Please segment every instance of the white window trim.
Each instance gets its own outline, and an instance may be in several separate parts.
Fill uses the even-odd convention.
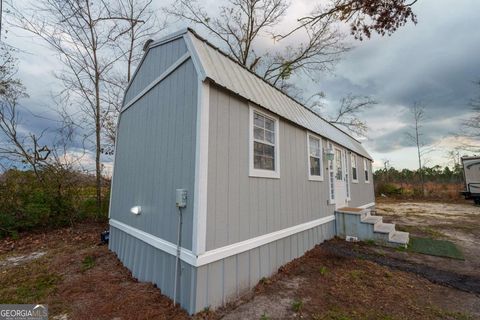
[[[313,181],[324,181],[324,176],[323,172],[324,168],[323,157],[323,142],[321,137],[317,135],[311,133],[307,131],[307,162],[308,180]],[[312,137],[319,140],[320,144],[320,175],[311,175],[311,171],[310,170],[311,166],[310,159],[310,140],[309,142],[310,137]]]
[[[280,178],[280,155],[279,148],[280,150],[279,137],[280,134],[279,129],[279,118],[271,114],[261,110],[249,104],[249,170],[249,176],[251,177],[272,178],[276,179]],[[254,153],[253,149],[254,145],[254,112],[256,112],[275,121],[275,156],[274,163],[275,169],[273,172],[272,170],[256,169],[254,167]]]
[[[365,183],[370,183],[370,171],[368,165],[368,160],[364,158],[363,161],[364,159],[364,175]],[[367,173],[366,177],[365,175],[365,170]],[[367,177],[368,179],[368,180],[366,179]]]
[[[358,163],[357,158],[358,158],[356,154],[352,152],[350,156],[350,160],[351,164],[350,168],[351,168],[352,179],[351,179],[353,183],[357,183],[359,182],[358,178],[359,176]],[[356,174],[356,179],[353,179],[353,170],[352,161],[352,157],[354,157],[355,161]]]

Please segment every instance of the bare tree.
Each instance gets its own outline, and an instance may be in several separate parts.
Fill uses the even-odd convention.
[[[407,135],[411,141],[415,144],[417,150],[418,166],[418,171],[420,175],[422,195],[425,191],[423,174],[422,170],[423,166],[422,165],[423,158],[426,152],[424,148],[425,146],[422,129],[425,118],[425,107],[419,102],[414,102],[410,109],[411,114],[413,123],[411,126],[411,132],[407,132]]]
[[[92,147],[95,157],[96,192],[97,214],[100,215],[102,206],[102,153],[110,153],[116,118],[120,104],[119,99],[131,75],[131,67],[138,59],[139,42],[149,35],[151,29],[142,29],[147,20],[152,21],[153,13],[148,9],[152,1],[118,0],[105,0],[92,2],[85,0],[47,0],[37,3],[29,3],[30,9],[17,8],[10,2],[10,10],[14,25],[41,37],[59,57],[64,68],[55,75],[63,82],[63,89],[60,93],[63,104],[70,106],[69,112],[76,115],[73,120],[89,139],[87,140]],[[117,70],[122,70],[125,63],[127,70],[122,79]]]
[[[365,136],[368,129],[368,126],[366,122],[360,118],[362,112],[378,103],[376,100],[368,96],[358,96],[350,94],[340,100],[340,105],[334,112],[332,116],[325,112],[324,113],[325,106],[322,99],[326,96],[322,93],[318,93],[313,95],[306,101],[305,105],[318,114],[324,117],[331,123],[344,128],[351,133],[360,136]]]
[[[407,23],[408,19],[417,22],[411,6],[417,1],[407,3],[403,0],[390,0],[386,1],[374,0],[334,0],[324,9],[317,7],[311,16],[299,19],[299,25],[285,35],[277,35],[276,27],[281,21],[289,5],[283,0],[230,0],[221,7],[218,16],[212,16],[198,0],[180,0],[171,7],[165,9],[167,13],[180,19],[202,26],[220,42],[233,59],[280,89],[301,101],[303,92],[291,79],[292,75],[305,75],[316,81],[322,72],[331,71],[344,52],[350,49],[344,42],[344,36],[336,30],[337,21],[350,22],[353,35],[361,40],[362,36],[370,36],[370,32],[374,30],[382,35],[393,33],[396,29]],[[367,128],[365,121],[361,120],[359,114],[376,103],[372,98],[349,95],[342,99],[340,106],[333,116],[323,115],[331,122],[345,128],[349,131],[360,136],[365,135]],[[261,40],[272,35],[275,40],[282,40],[298,31],[302,31],[303,42],[298,41],[286,47],[276,44],[266,49],[260,49]],[[306,105],[319,114],[320,108],[308,98]],[[323,93],[314,94],[318,99]]]
[[[342,40],[341,34],[334,27],[334,19],[328,18],[304,28],[306,41],[280,48],[272,48],[261,50],[259,43],[266,37],[271,38],[275,32],[275,28],[281,21],[288,7],[286,0],[229,0],[226,5],[220,6],[220,15],[212,17],[197,0],[180,0],[170,8],[165,8],[166,12],[173,16],[204,27],[225,47],[232,58],[248,69],[255,72],[266,80],[284,91],[288,91],[292,84],[287,82],[291,75],[303,72],[312,77],[316,76],[319,71],[331,70],[333,66],[339,59],[340,55],[349,49]]]
[[[51,152],[50,148],[46,145],[41,145],[41,140],[45,131],[37,135],[22,130],[20,113],[18,109],[20,100],[27,97],[26,90],[20,80],[15,77],[16,71],[16,60],[12,54],[13,49],[2,43],[0,50],[0,119],[0,153],[2,166],[5,166],[5,162],[12,164],[22,163],[29,166],[34,172],[37,178],[40,180],[39,170],[41,166],[45,164]]]
[[[317,24],[326,18],[334,17],[338,20],[350,24],[350,28],[351,34],[357,39],[362,41],[365,37],[370,38],[373,31],[382,36],[392,34],[399,28],[403,26],[409,21],[417,24],[417,18],[413,11],[412,7],[419,0],[413,0],[409,2],[405,0],[333,0],[326,6],[319,6],[309,15],[298,19],[299,25],[285,34],[276,35],[276,39],[282,39],[287,37],[306,27]]]

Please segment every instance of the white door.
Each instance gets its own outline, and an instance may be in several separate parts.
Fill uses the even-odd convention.
[[[335,192],[335,200],[336,208],[341,208],[347,206],[346,184],[345,173],[345,153],[342,149],[334,148],[335,152],[334,160]]]

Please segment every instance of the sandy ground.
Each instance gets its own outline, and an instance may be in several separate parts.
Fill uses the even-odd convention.
[[[450,240],[460,247],[465,257],[465,261],[456,260],[423,255],[419,254],[395,252],[395,256],[412,261],[427,264],[438,268],[463,274],[480,276],[480,206],[474,206],[472,201],[456,203],[422,202],[377,201],[377,214],[383,216],[385,222],[392,222],[397,225],[397,229],[407,231],[413,236],[430,237],[429,238]]]
[[[415,254],[363,244],[346,243],[342,240],[332,240],[316,247],[304,256],[279,269],[278,273],[262,282],[249,294],[221,309],[197,314],[194,319],[439,319],[480,319],[480,294],[456,289],[454,285],[444,285],[428,276],[440,268],[446,270],[447,276],[468,275],[469,279],[480,279],[479,268],[479,234],[480,209],[468,203],[452,204],[380,202],[378,213],[414,234],[449,239],[458,244],[464,252],[466,260],[461,261]],[[137,282],[106,246],[98,245],[99,235],[105,225],[86,224],[70,228],[35,234],[22,235],[19,240],[7,239],[0,240],[0,303],[47,303],[53,319],[187,319],[191,318],[151,284]],[[414,265],[413,269],[405,268]]]

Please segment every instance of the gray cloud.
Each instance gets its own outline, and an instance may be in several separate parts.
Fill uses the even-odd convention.
[[[371,128],[366,145],[373,154],[393,153],[413,145],[406,136],[410,120],[407,109],[415,101],[422,101],[426,108],[426,120],[424,126],[424,140],[429,143],[434,143],[458,130],[461,117],[466,116],[469,111],[468,100],[480,92],[471,82],[480,79],[480,60],[478,56],[480,49],[480,20],[477,15],[480,10],[480,2],[476,0],[465,0],[461,2],[450,0],[443,1],[420,1],[415,4],[415,9],[419,22],[416,26],[410,24],[400,29],[390,37],[374,37],[361,43],[351,40],[355,48],[350,51],[338,65],[334,73],[319,75],[319,80],[316,84],[308,79],[298,79],[299,86],[306,89],[306,95],[321,91],[326,92],[328,105],[326,112],[335,108],[340,98],[350,93],[358,95],[372,95],[380,103],[363,114]],[[39,44],[40,40],[29,37],[20,32],[20,36],[10,33],[9,41],[19,48],[27,52],[20,55],[20,67],[19,74],[27,86],[31,99],[24,104],[35,113],[44,115],[48,118],[54,117],[47,108],[52,105],[51,92],[58,92],[59,84],[53,76],[53,70],[57,69],[59,64],[49,50]],[[286,25],[293,23],[312,6],[308,1],[299,1],[294,3],[286,18]],[[46,126],[50,127],[54,125],[51,121],[32,117],[25,113],[28,128],[32,130],[40,130]],[[205,1],[212,8],[217,8],[219,3],[212,1]],[[402,165],[413,166],[402,159]],[[168,31],[177,28],[178,23]]]

